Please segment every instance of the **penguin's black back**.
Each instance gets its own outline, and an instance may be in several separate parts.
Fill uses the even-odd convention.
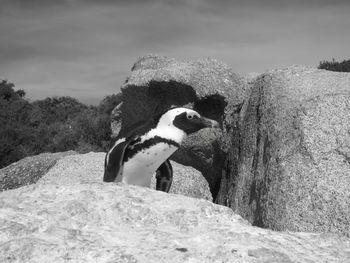
[[[159,121],[163,114],[170,110],[175,108],[179,108],[179,106],[173,106],[159,113],[154,115],[150,118],[147,120],[142,120],[135,122],[127,127],[120,132],[115,141],[121,138],[126,138],[126,140],[136,136],[140,136],[146,133],[150,130],[156,127]]]

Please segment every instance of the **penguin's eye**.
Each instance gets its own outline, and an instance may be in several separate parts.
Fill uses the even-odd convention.
[[[195,114],[189,114],[188,116],[187,114],[187,119],[189,119],[190,120],[200,118]]]

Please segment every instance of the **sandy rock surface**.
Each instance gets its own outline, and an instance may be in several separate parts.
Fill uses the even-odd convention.
[[[108,183],[87,182],[72,184],[38,184],[0,193],[0,220],[1,224],[0,241],[0,262],[164,262],[326,262],[349,262],[350,254],[350,243],[348,239],[335,236],[301,233],[280,233],[251,226],[240,217],[234,214],[231,209],[211,203],[205,200],[189,198],[184,196],[168,194],[146,188],[131,186],[127,187]]]
[[[0,170],[0,191],[17,188],[26,185],[32,184],[37,182],[49,169],[55,165],[58,160],[68,155],[78,154],[73,151],[66,151],[68,152],[52,153],[45,153],[37,155],[38,156],[27,157],[4,168]]]

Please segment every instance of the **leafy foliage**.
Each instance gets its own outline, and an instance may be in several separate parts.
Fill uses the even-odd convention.
[[[32,104],[36,109],[36,113],[41,115],[39,119],[49,125],[55,122],[65,122],[69,119],[71,119],[77,116],[83,111],[89,107],[79,102],[75,99],[70,97],[54,97],[52,98],[46,98],[46,99],[33,102]]]
[[[105,151],[110,142],[111,131],[110,128],[110,113],[121,101],[121,95],[112,95],[105,97],[97,107],[84,105],[75,99],[70,97],[56,97],[35,101],[31,103],[25,99],[25,92],[22,90],[14,90],[15,85],[3,80],[0,83],[0,168],[7,166],[11,163],[28,156],[38,154],[44,152],[58,152],[70,150],[74,150],[83,153],[91,151]]]
[[[120,92],[119,94],[115,94],[107,96],[101,101],[98,107],[99,112],[105,114],[110,114],[116,106],[120,104],[122,101],[122,95]]]
[[[337,62],[333,57],[332,61],[321,61],[318,67],[319,69],[323,69],[331,71],[344,72],[350,72],[350,60],[344,60],[341,62]]]

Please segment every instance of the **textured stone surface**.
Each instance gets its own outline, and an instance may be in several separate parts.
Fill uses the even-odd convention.
[[[0,191],[17,188],[26,185],[32,184],[37,182],[57,161],[65,156],[70,155],[77,154],[73,151],[67,151],[69,152],[53,153],[46,153],[40,154],[36,156],[27,157],[0,170]]]
[[[132,70],[133,72],[124,85],[125,88],[130,85],[141,86],[148,85],[150,81],[174,81],[189,85],[195,89],[196,96],[203,98],[209,95],[218,94],[226,98],[229,98],[234,95],[233,102],[240,103],[241,99],[244,95],[244,90],[241,85],[243,80],[240,76],[235,73],[225,64],[211,58],[208,58],[195,61],[181,61],[166,57],[149,55],[141,58],[134,64]],[[238,90],[232,91],[232,87],[236,88]]]
[[[308,68],[295,67],[290,69],[275,70],[262,75],[256,79],[249,98],[243,106],[240,114],[232,114],[227,134],[231,134],[228,161],[225,168],[226,174],[223,178],[217,202],[230,206],[245,218],[256,225],[278,230],[286,230],[324,232],[334,232],[350,235],[350,122],[350,73],[338,73]]]
[[[245,94],[246,84],[245,79],[234,73],[228,66],[213,59],[206,59],[195,61],[185,62],[161,56],[147,56],[138,60],[133,67],[131,74],[122,87],[123,103],[117,114],[121,116],[121,135],[128,131],[128,127],[138,121],[148,119],[153,115],[173,105],[187,105],[192,102],[193,108],[205,116],[222,122],[226,104],[230,108],[242,103]],[[189,165],[202,172],[209,184],[212,192],[216,192],[221,175],[220,169],[223,165],[223,161],[220,143],[221,133],[210,129],[190,136],[185,142],[181,150],[172,155],[172,159],[185,165]]]
[[[104,163],[105,153],[97,153],[92,152],[85,154],[80,154],[63,158],[54,166],[39,180],[38,184],[44,185],[45,184],[68,185],[79,183],[95,183],[102,182],[104,167]],[[208,185],[204,178],[198,171],[191,167],[188,167],[172,162],[174,174],[173,177],[173,183],[170,192],[176,194],[182,194],[190,197],[201,198],[209,200],[212,200]],[[155,183],[151,186],[155,189]]]
[[[190,198],[178,195],[167,194],[146,188],[119,186],[115,184],[90,182],[66,185],[48,184],[33,185],[0,193],[0,220],[1,224],[0,241],[0,262],[140,262],[289,262],[349,262],[350,254],[350,240],[336,236],[302,233],[283,233],[252,227],[228,208],[216,205],[204,200]]]

